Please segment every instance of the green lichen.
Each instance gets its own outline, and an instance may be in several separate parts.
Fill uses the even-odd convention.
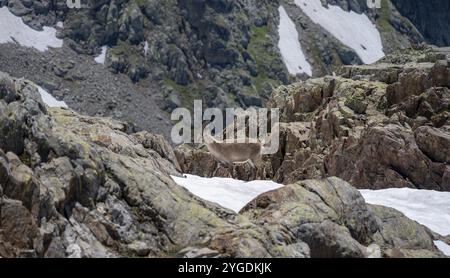
[[[256,76],[252,76],[252,82],[254,86],[257,93],[261,92],[265,83],[268,83],[275,87],[281,84],[279,81],[272,78],[268,69],[272,66],[278,64],[277,61],[278,59],[277,54],[272,52],[268,50],[267,46],[270,42],[268,37],[269,31],[269,25],[265,25],[260,27],[254,26],[250,29],[251,38],[247,49],[248,53],[252,56],[256,63],[258,75]]]
[[[393,28],[389,21],[390,21],[390,6],[389,8],[390,2],[387,0],[382,0],[381,3],[381,8],[379,11],[379,17],[377,21],[377,24],[381,31],[382,32],[391,32]]]
[[[19,157],[22,163],[28,166],[32,165],[31,164],[31,158],[29,154],[27,153],[21,153],[23,154],[19,155]]]

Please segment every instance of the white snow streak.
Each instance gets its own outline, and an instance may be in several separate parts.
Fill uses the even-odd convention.
[[[360,191],[367,203],[386,206],[399,210],[409,218],[414,220],[436,232],[442,235],[450,235],[450,192],[440,192],[428,190],[420,190],[405,188],[400,189],[370,190],[362,190]]]
[[[299,35],[297,31],[296,27],[294,23],[288,15],[286,11],[282,5],[279,8],[280,19],[280,23],[278,29],[280,39],[278,45],[284,62],[290,74],[295,75],[301,73],[305,73],[310,76],[312,76],[312,68],[306,59],[301,47],[299,39]]]
[[[148,41],[146,41],[144,47],[144,53],[146,57],[147,55],[149,50],[149,46]]]
[[[359,56],[364,63],[368,64],[373,63],[385,56],[380,34],[376,27],[365,14],[359,14],[352,11],[347,12],[338,6],[328,4],[328,8],[324,7],[320,0],[294,0],[295,4],[301,8],[304,12],[314,23],[319,24],[345,45],[353,49]]]
[[[389,207],[393,208],[401,212],[411,219],[427,227],[433,231],[445,236],[450,234],[450,192],[440,192],[428,190],[418,190],[406,188],[401,189],[371,190],[360,190],[367,203]],[[445,255],[450,256],[450,246],[440,241],[434,241],[435,244]]]
[[[204,178],[192,175],[184,175],[186,178],[172,176],[173,180],[179,185],[189,190],[193,194],[201,198],[218,204],[233,211],[238,212],[256,197],[263,193],[280,188],[283,186],[272,181],[258,181],[246,182],[229,178]]]
[[[441,241],[434,241],[435,246],[442,252],[447,256],[450,256],[450,246],[447,244]]]
[[[101,49],[101,54],[95,58],[95,61],[100,64],[104,64],[106,59],[107,47],[108,46],[103,46]]]
[[[40,86],[36,85],[43,101],[47,106],[51,107],[55,107],[68,108],[67,104],[63,101],[59,101],[50,94]]]
[[[17,43],[26,47],[32,47],[40,51],[47,51],[49,47],[62,47],[63,43],[63,40],[56,38],[56,29],[51,27],[43,27],[43,31],[37,31],[24,24],[21,18],[16,16],[10,12],[6,6],[5,6],[0,9],[0,44],[5,43]]]

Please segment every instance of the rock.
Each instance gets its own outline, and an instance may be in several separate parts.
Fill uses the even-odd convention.
[[[415,222],[407,218],[401,213],[393,209],[379,206],[369,205],[369,209],[375,216],[379,225],[380,229],[374,236],[374,237],[378,244],[383,244],[383,257],[442,257],[442,255],[433,244],[433,237],[427,230],[427,229]]]
[[[367,257],[370,258],[381,258],[382,256],[382,252],[380,246],[377,245],[377,244],[373,244],[369,246],[368,245],[366,252],[367,250]]]
[[[217,251],[209,249],[210,248],[203,248],[199,249],[193,248],[187,248],[180,251],[179,255],[184,258],[191,258],[189,259],[196,258],[215,258],[219,257],[220,254]]]
[[[35,219],[26,208],[22,205],[20,201],[0,199],[0,221],[1,225],[0,234],[1,241],[0,246],[0,255],[3,257],[12,257],[21,256],[23,251],[34,250],[34,255],[37,256],[42,252],[42,239],[39,234],[39,230]]]
[[[32,10],[24,6],[24,4],[19,0],[12,0],[8,1],[8,7],[12,13],[16,15],[17,16],[23,16],[32,12]]]
[[[416,127],[424,125],[429,121],[431,121],[432,125],[437,127],[441,127],[445,125],[448,119],[448,114],[447,110],[449,106],[450,98],[450,94],[448,88],[435,87],[429,89],[417,96],[413,96],[394,106],[388,110],[388,115],[393,115],[396,113],[405,113],[410,118],[414,119],[418,123],[413,123]],[[426,123],[420,122],[421,117],[426,118]]]
[[[361,245],[351,237],[347,229],[337,224],[327,220],[323,222],[312,224],[306,224],[301,226],[298,231],[301,238],[308,244],[311,249],[311,257],[316,258],[360,258],[365,256],[364,247]]]
[[[68,258],[81,258],[82,256],[82,252],[80,246],[79,246],[76,244],[72,244],[68,246],[66,251],[67,257]]]
[[[397,104],[402,100],[412,96],[417,95],[434,86],[441,87],[448,86],[448,66],[439,61],[434,64],[426,63],[419,64],[414,68],[409,69],[399,74],[398,82],[388,86],[386,96],[389,105]]]
[[[10,169],[8,161],[7,162],[6,157],[2,150],[0,148],[0,186],[2,186],[7,183],[8,179],[10,175]],[[4,192],[0,191],[0,195],[3,195],[3,193]]]
[[[387,84],[392,84],[398,81],[399,75],[401,71],[401,66],[394,64],[389,64],[385,63],[383,64],[378,64],[355,66],[345,66],[340,69],[339,74],[340,75],[346,78],[355,79],[361,77],[366,76],[374,80],[378,80]]]
[[[134,6],[129,13],[129,26],[130,30],[129,39],[132,43],[139,43],[143,41],[144,39],[143,18],[143,16],[139,8],[140,7]]]
[[[439,129],[434,128],[427,126],[417,128],[415,132],[415,137],[418,145],[421,150],[434,161],[444,163],[450,164],[450,149],[447,147],[450,146],[450,132]]]
[[[274,191],[263,194],[254,200],[242,210],[243,214],[257,223],[264,223],[274,235],[276,240],[295,242],[305,242],[309,247],[311,257],[374,257],[388,256],[390,252],[384,250],[395,248],[404,250],[405,257],[425,255],[429,251],[428,256],[443,256],[432,244],[433,237],[420,225],[392,209],[370,206],[366,205],[360,193],[344,181],[336,178],[329,178],[325,180],[308,180],[295,183]],[[419,239],[414,235],[408,234],[410,230],[412,234],[419,233]],[[393,222],[385,220],[394,215]]]
[[[197,150],[192,147],[188,145],[182,145],[175,149],[175,154],[180,165],[183,173],[190,173],[206,177],[211,177],[216,169],[218,162],[215,161],[212,155],[208,153],[204,150]]]
[[[437,166],[428,157],[424,155],[415,142],[414,134],[408,130],[396,125],[388,125],[384,127],[376,127],[369,129],[362,136],[360,142],[348,148],[349,153],[336,150],[336,151],[325,159],[326,167],[330,173],[344,177],[353,183],[356,187],[367,187],[369,184],[371,189],[382,188],[388,188],[394,185],[397,187],[414,187],[431,189],[436,190],[449,190],[445,177],[448,170],[434,170]]]
[[[140,144],[142,144],[144,148],[153,150],[157,152],[162,158],[167,160],[174,164],[177,170],[182,171],[178,163],[175,153],[169,143],[165,139],[162,135],[157,135],[146,132],[138,132],[134,136]]]
[[[19,158],[13,153],[9,152],[5,155],[9,165],[9,174],[6,182],[3,186],[3,194],[8,197],[13,199],[22,201],[23,205],[30,210],[31,214],[38,215],[39,213],[40,207],[40,202],[39,198],[40,193],[39,188],[39,182],[34,175],[32,170],[27,166],[23,164]]]
[[[360,114],[364,114],[366,112],[368,105],[368,103],[364,102],[361,98],[355,97],[348,99],[345,103],[345,105],[349,107],[351,109],[356,113]]]
[[[180,97],[177,92],[173,92],[167,97],[167,101],[168,111],[170,112],[182,106],[181,99],[180,101]]]
[[[133,254],[135,254],[140,257],[144,257],[148,255],[149,254],[151,250],[149,246],[144,242],[138,241],[137,241],[128,245],[129,251]]]
[[[51,240],[51,241],[47,248],[47,249],[44,255],[45,258],[65,258],[66,256],[64,246],[60,238],[56,237],[52,239]],[[79,258],[82,256],[73,256]],[[69,252],[72,253],[72,251]]]
[[[438,1],[434,3],[433,9],[423,5],[422,1],[415,0],[407,2],[396,0],[394,0],[393,3],[401,13],[413,23],[424,35],[430,43],[442,46],[449,45],[450,41],[450,35],[447,33],[441,33],[441,30],[448,30],[450,26],[448,22],[444,21],[439,21],[440,16],[444,14],[449,7],[448,2],[442,1]]]

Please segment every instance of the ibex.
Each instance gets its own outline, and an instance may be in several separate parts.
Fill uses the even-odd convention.
[[[229,166],[235,163],[244,163],[249,161],[253,164],[255,162],[261,157],[261,153],[263,146],[263,144],[259,142],[253,143],[246,139],[246,143],[239,143],[232,139],[220,142],[213,137],[207,135],[205,139],[205,144],[212,155],[220,162]]]

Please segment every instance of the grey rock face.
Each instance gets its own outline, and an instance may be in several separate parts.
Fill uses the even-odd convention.
[[[445,0],[420,1],[420,0],[407,1],[397,0],[392,0],[392,1],[400,12],[406,17],[414,23],[414,24],[424,36],[428,42],[440,46],[446,46],[450,45],[450,35],[448,31],[450,28],[450,23],[448,19],[450,16],[450,3]]]
[[[64,100],[70,108],[85,115],[111,117],[126,122],[129,130],[150,130],[157,134],[163,134],[167,138],[170,133],[171,124],[165,112],[161,109],[156,97],[158,90],[156,84],[134,84],[127,76],[110,72],[104,65],[98,64],[89,56],[79,54],[67,46],[43,53],[33,49],[21,47],[14,44],[0,44],[0,68],[4,71],[9,72],[11,76],[20,77],[25,76],[46,90],[59,100]]]
[[[375,245],[382,246],[382,256],[390,257],[403,256],[407,257],[434,256],[428,251],[435,249],[431,240],[430,234],[424,227],[416,226],[408,228],[415,223],[394,210],[382,207],[367,206],[359,192],[338,178],[329,178],[324,180],[307,180],[296,183],[275,191],[263,194],[254,200],[242,210],[243,214],[263,223],[271,230],[275,240],[287,240],[291,242],[303,241],[308,245],[311,257],[368,257],[371,249],[366,247]],[[414,233],[418,238],[411,240],[416,236],[409,237],[408,232]],[[393,254],[392,250],[403,250]]]
[[[143,132],[135,134],[126,133],[126,124],[111,119],[82,116],[66,109],[44,107],[36,87],[30,82],[1,75],[0,120],[9,116],[10,122],[0,121],[0,130],[5,130],[11,123],[24,129],[22,134],[8,134],[21,143],[22,147],[2,142],[0,153],[0,257],[166,257],[170,256],[193,257],[364,257],[371,256],[374,243],[383,248],[400,249],[403,256],[443,256],[431,243],[435,235],[397,213],[395,226],[386,225],[383,211],[371,212],[356,189],[338,178],[304,181],[261,196],[247,206],[239,215],[195,197],[175,183],[168,175],[179,175],[179,166],[170,145],[161,137]],[[19,97],[7,101],[3,98],[15,94]],[[420,230],[420,238],[408,231]],[[384,252],[385,256],[395,256],[390,253]]]

